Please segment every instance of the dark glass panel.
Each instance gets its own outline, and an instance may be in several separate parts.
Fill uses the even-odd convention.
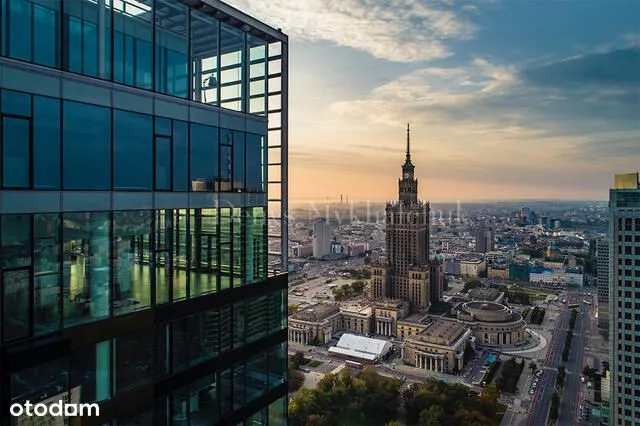
[[[264,144],[265,138],[259,135],[248,133],[246,135],[246,169],[246,185],[247,191],[254,192],[264,192],[264,179],[266,168],[265,149]]]
[[[63,136],[63,150],[64,168],[63,175],[64,189],[79,190],[83,189],[106,190],[110,189],[111,161],[111,138],[110,109],[76,102],[64,101]]]
[[[109,212],[94,212],[90,213],[64,213],[63,246],[64,259],[63,274],[64,319],[65,328],[76,324],[99,320],[109,316],[109,280],[110,274],[109,231],[110,225]]]
[[[243,285],[243,276],[244,270],[243,265],[245,262],[244,250],[246,245],[246,219],[243,215],[243,209],[235,208],[232,211],[232,259],[233,287],[237,287]]]
[[[189,7],[179,2],[157,2],[155,7],[156,23],[155,33],[156,53],[156,91],[184,98],[188,98],[188,70],[189,42],[188,37]]]
[[[245,344],[246,336],[246,301],[243,301],[234,303],[233,334],[233,345],[234,349],[242,346]]]
[[[153,409],[149,409],[141,412],[123,417],[115,420],[114,426],[148,426],[154,424],[153,417]]]
[[[33,113],[33,184],[35,189],[60,189],[60,100],[38,96],[34,96]]]
[[[189,139],[189,128],[188,123],[174,120],[173,123],[173,191],[187,191],[189,188],[189,173],[188,169],[189,153],[189,149],[188,145]]]
[[[114,12],[114,80],[124,84],[146,89],[152,89],[152,67],[153,19],[152,0],[123,0],[114,2],[113,6]]]
[[[233,329],[233,306],[230,305],[220,308],[220,352],[222,353],[231,350],[232,345]]]
[[[220,396],[220,413],[222,417],[233,410],[233,374],[232,369],[227,369],[223,371],[218,373],[218,380]]]
[[[31,228],[30,215],[0,215],[0,269],[24,267],[31,265]]]
[[[149,308],[151,304],[151,278],[149,269],[152,211],[113,211],[113,267],[114,281],[113,308],[114,316]]]
[[[179,370],[187,367],[189,362],[189,356],[188,351],[189,347],[188,338],[188,318],[180,318],[182,319],[175,320],[172,325],[173,349],[173,370]]]
[[[155,136],[155,190],[171,190],[171,139],[168,137]]]
[[[156,350],[155,355],[155,376],[161,376],[170,372],[170,356],[171,352],[170,337],[170,324],[163,324],[155,327],[155,346]]]
[[[246,402],[246,371],[244,363],[239,363],[234,366],[233,371],[233,406],[234,410],[240,410],[245,406]]]
[[[287,369],[287,355],[286,342],[275,346],[270,349],[268,353],[269,388],[272,389],[277,387],[286,381]]]
[[[218,317],[216,312],[207,311],[193,315],[189,319],[189,343],[190,341],[189,354],[190,360],[192,365],[212,358],[217,352]]]
[[[154,338],[154,334],[147,330],[131,334],[114,339],[115,371],[115,392],[148,382],[152,380],[154,368],[154,354],[153,350]]]
[[[247,342],[251,342],[259,339],[267,335],[268,331],[268,296],[261,296],[247,300]]]
[[[195,191],[196,183],[193,181],[197,181],[209,190],[219,185],[218,174],[218,131],[216,127],[197,124],[192,123],[190,135],[190,170],[192,185]]]
[[[267,237],[265,225],[266,220],[265,216],[266,210],[264,207],[245,208],[246,220],[246,243],[245,277],[247,283],[251,283],[258,282],[266,278],[267,266],[268,261],[267,252]]]
[[[171,255],[173,232],[173,210],[170,209],[154,210],[155,218],[155,250],[154,263],[155,279],[156,297],[155,304],[170,303],[170,290],[173,283],[173,269]]]
[[[38,335],[51,333],[59,329],[61,322],[60,302],[61,298],[60,262],[61,244],[59,233],[60,222],[58,214],[36,214],[34,218],[34,334]]]
[[[20,269],[16,270],[9,270],[2,271],[3,320],[4,319],[2,334],[4,342],[17,339],[24,338],[29,336],[29,316],[30,284],[30,273],[29,269]]]
[[[3,163],[2,172],[3,186],[6,188],[28,188],[30,184],[30,119],[9,117],[5,116],[2,120],[2,157]]]
[[[56,360],[40,364],[34,367],[22,370],[11,375],[10,385],[11,403],[23,403],[27,401],[35,404],[44,400],[58,398],[61,400],[67,399],[69,388],[69,376],[68,359],[61,358]],[[29,423],[28,416],[24,416],[24,422]],[[71,396],[76,396],[75,391]]]
[[[114,109],[114,125],[113,144],[114,166],[114,189],[131,189],[152,190],[153,132],[152,116],[129,112]]]
[[[71,389],[76,388],[80,395],[80,402],[87,403],[109,399],[111,390],[111,346],[110,341],[106,340],[86,347],[75,349],[71,356]]]
[[[155,117],[155,134],[158,135],[170,137],[172,136],[172,120],[167,118]]]
[[[189,424],[190,402],[188,387],[186,386],[176,390],[172,393],[172,426],[185,426]]]
[[[289,397],[285,396],[269,405],[268,410],[268,422],[269,426],[286,426],[288,421],[287,416],[287,410],[288,398]]]
[[[246,368],[246,393],[247,403],[260,397],[268,391],[268,370],[267,353],[261,353],[252,357],[247,361]]]
[[[191,402],[190,409],[190,424],[194,426],[214,424],[219,420],[218,393],[218,387],[215,375],[208,375],[196,381],[190,385]]]
[[[268,322],[269,334],[274,333],[286,327],[286,320],[287,316],[285,302],[284,304],[285,298],[284,291],[277,291],[269,294]]]
[[[219,87],[219,75],[218,71],[219,61],[218,31],[219,21],[216,19],[198,10],[192,9],[191,14],[191,57],[193,76],[193,100],[205,103],[214,104],[219,104],[219,99],[218,95]]]

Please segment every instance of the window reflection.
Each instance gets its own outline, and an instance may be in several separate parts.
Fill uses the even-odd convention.
[[[156,304],[168,303],[171,299],[170,294],[173,283],[172,274],[172,265],[171,252],[173,232],[173,211],[168,209],[154,211],[155,229],[154,268],[155,282]]]
[[[253,298],[247,300],[247,342],[251,342],[259,339],[263,337],[267,334],[268,318],[268,296],[260,296]]]
[[[29,308],[30,304],[30,271],[29,267],[31,263],[31,215],[3,215],[0,222],[0,276],[2,288],[4,320],[2,327],[2,336],[5,341],[28,337],[30,330]]]
[[[152,136],[152,116],[119,110],[114,110],[113,117],[114,122],[113,145],[114,167],[114,189],[126,189],[151,190],[153,177],[152,164],[153,159]]]
[[[75,349],[72,354],[71,361],[71,387],[76,388],[80,396],[80,401],[84,403],[90,403],[96,401],[102,401],[110,398],[111,362],[111,349],[110,341],[104,341],[87,347]]]
[[[217,290],[217,277],[219,273],[217,233],[217,225],[218,221],[217,210],[213,209],[191,209],[192,214],[190,218],[191,246],[191,266],[190,291],[191,297],[196,297],[200,295],[209,293]]]
[[[110,119],[111,113],[110,109],[74,102],[64,101],[63,133],[64,137],[63,166],[64,189],[79,190],[83,189],[108,190],[111,186],[110,178],[111,174],[111,130]]]
[[[190,424],[196,426],[213,424],[219,419],[218,400],[218,387],[215,375],[208,375],[196,381],[190,385]]]
[[[287,352],[286,345],[284,343],[273,347],[269,350],[268,357],[268,370],[269,374],[268,383],[270,389],[278,387],[286,381],[287,367]]]
[[[114,315],[119,315],[151,307],[151,278],[149,270],[151,226],[152,215],[150,211],[114,211],[113,216],[113,264],[114,284],[113,307]]]
[[[246,394],[247,402],[249,402],[260,397],[268,391],[268,370],[267,355],[263,353],[255,356],[248,360],[246,366]]]
[[[152,379],[153,373],[153,351],[154,335],[147,330],[142,331],[114,339],[115,373],[115,388],[116,392],[133,386],[148,382]]]
[[[216,191],[221,185],[219,180],[218,167],[218,129],[215,127],[196,124],[192,123],[190,137],[190,171],[193,191]]]
[[[34,188],[43,189],[60,189],[60,100],[38,96],[33,96],[33,180]]]
[[[287,397],[285,396],[269,405],[268,412],[268,424],[271,426],[285,426],[287,423]]]
[[[179,2],[166,2],[156,2],[155,9],[156,31],[155,35],[156,49],[156,91],[180,97],[187,98],[188,83],[189,31],[188,27],[189,7]]]
[[[195,9],[191,11],[191,55],[193,75],[193,93],[192,100],[215,105],[219,105],[219,76],[218,72],[219,60],[219,48],[218,44],[219,36],[219,22],[214,18],[209,16]]]
[[[221,106],[238,111],[242,111],[244,106],[243,97],[243,90],[244,76],[247,65],[245,54],[245,33],[238,29],[224,23],[220,23],[220,90]]]
[[[182,318],[177,320],[173,321],[172,327],[173,347],[173,366],[174,370],[179,370],[187,367],[189,362],[189,356],[188,351],[189,347],[188,336],[188,318]]]
[[[114,80],[121,83],[141,88],[152,89],[152,59],[153,45],[152,0],[120,0],[114,3],[114,13],[113,17],[114,23],[114,48]]]
[[[63,283],[64,307],[64,320],[65,326],[102,319],[109,315],[109,276],[110,272],[109,259],[109,230],[110,224],[108,212],[93,212],[89,213],[72,213],[64,214],[64,227],[63,231],[64,247]]]
[[[61,296],[60,277],[60,243],[59,230],[60,222],[57,214],[34,215],[34,334],[46,334],[57,330],[60,325],[60,300]]]
[[[219,322],[218,313],[214,311],[206,311],[189,317],[189,343],[190,341],[189,353],[190,359],[192,364],[198,363],[214,357],[218,352],[218,328]]]
[[[247,133],[246,136],[246,164],[245,168],[246,172],[246,187],[248,192],[264,192],[265,185],[264,178],[266,174],[265,141],[263,136]]]
[[[29,401],[34,404],[46,400],[53,402],[60,400],[68,400],[69,378],[68,359],[61,358],[56,360],[41,364],[31,368],[25,369],[11,375],[10,385],[11,399],[11,403],[22,403]],[[72,390],[71,395],[71,402],[79,402],[77,391]]]

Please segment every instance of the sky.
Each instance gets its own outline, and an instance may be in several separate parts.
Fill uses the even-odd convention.
[[[282,30],[289,36],[289,196],[291,201],[339,199],[341,193],[353,200],[396,200],[400,168],[404,160],[407,122],[411,124],[412,157],[419,183],[419,198],[434,201],[536,199],[606,199],[615,174],[640,170],[640,0],[227,0],[231,5]]]

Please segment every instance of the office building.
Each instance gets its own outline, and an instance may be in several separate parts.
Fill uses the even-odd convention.
[[[0,2],[0,106],[2,130],[0,176],[0,425],[24,424],[24,418],[9,418],[9,404],[62,399],[100,404],[100,417],[71,419],[73,425],[286,425],[287,389],[286,272],[287,258],[287,98],[288,40],[281,32],[216,0],[13,0]]]
[[[479,253],[485,253],[493,251],[494,247],[494,240],[493,229],[486,227],[482,227],[476,231],[475,238],[476,244],[475,251]]]
[[[596,248],[597,274],[597,301],[598,327],[608,330],[609,318],[609,241],[605,238],[597,241]]]
[[[331,253],[332,244],[330,230],[330,225],[326,218],[318,218],[313,224],[313,257],[317,259],[321,259]]]
[[[609,338],[610,346],[611,392],[609,425],[637,425],[640,421],[640,404],[635,396],[640,385],[640,375],[635,371],[640,362],[640,342],[635,335],[640,332],[640,325],[637,319],[640,279],[640,184],[637,173],[615,175],[614,188],[610,190],[609,209],[609,277],[610,329]]]
[[[399,187],[399,201],[387,203],[386,208],[386,236],[387,258],[385,262],[374,264],[372,270],[372,295],[374,299],[388,298],[408,301],[412,309],[427,310],[431,304],[430,288],[429,243],[429,202],[418,201],[418,181],[415,177],[415,168],[412,163],[410,149],[410,130],[407,124],[407,133],[405,162],[402,166],[402,176],[398,183]],[[434,268],[435,271],[443,269]]]

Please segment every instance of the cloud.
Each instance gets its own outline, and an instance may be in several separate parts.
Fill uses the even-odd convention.
[[[280,0],[263,1],[247,0],[230,0],[230,4],[250,14],[281,28],[293,38],[300,40],[315,41],[324,41],[366,52],[377,58],[398,62],[416,62],[443,58],[452,55],[444,43],[449,39],[465,39],[471,37],[476,30],[475,25],[465,17],[458,14],[450,2],[425,2],[418,0]]]
[[[591,154],[617,158],[632,154],[640,135],[640,49],[629,48],[602,53],[579,56],[539,66],[522,69],[496,64],[480,57],[464,66],[455,68],[424,68],[400,77],[391,82],[376,88],[366,98],[335,103],[330,107],[334,114],[352,119],[367,119],[372,122],[401,127],[408,120],[428,126],[450,126],[450,130],[474,139],[473,144],[498,145],[511,150],[515,141],[523,142],[522,150],[551,149],[568,157],[582,150],[581,155]],[[571,144],[560,142],[555,149],[549,141],[556,137],[575,138]],[[608,141],[612,132],[617,134],[617,142]]]

